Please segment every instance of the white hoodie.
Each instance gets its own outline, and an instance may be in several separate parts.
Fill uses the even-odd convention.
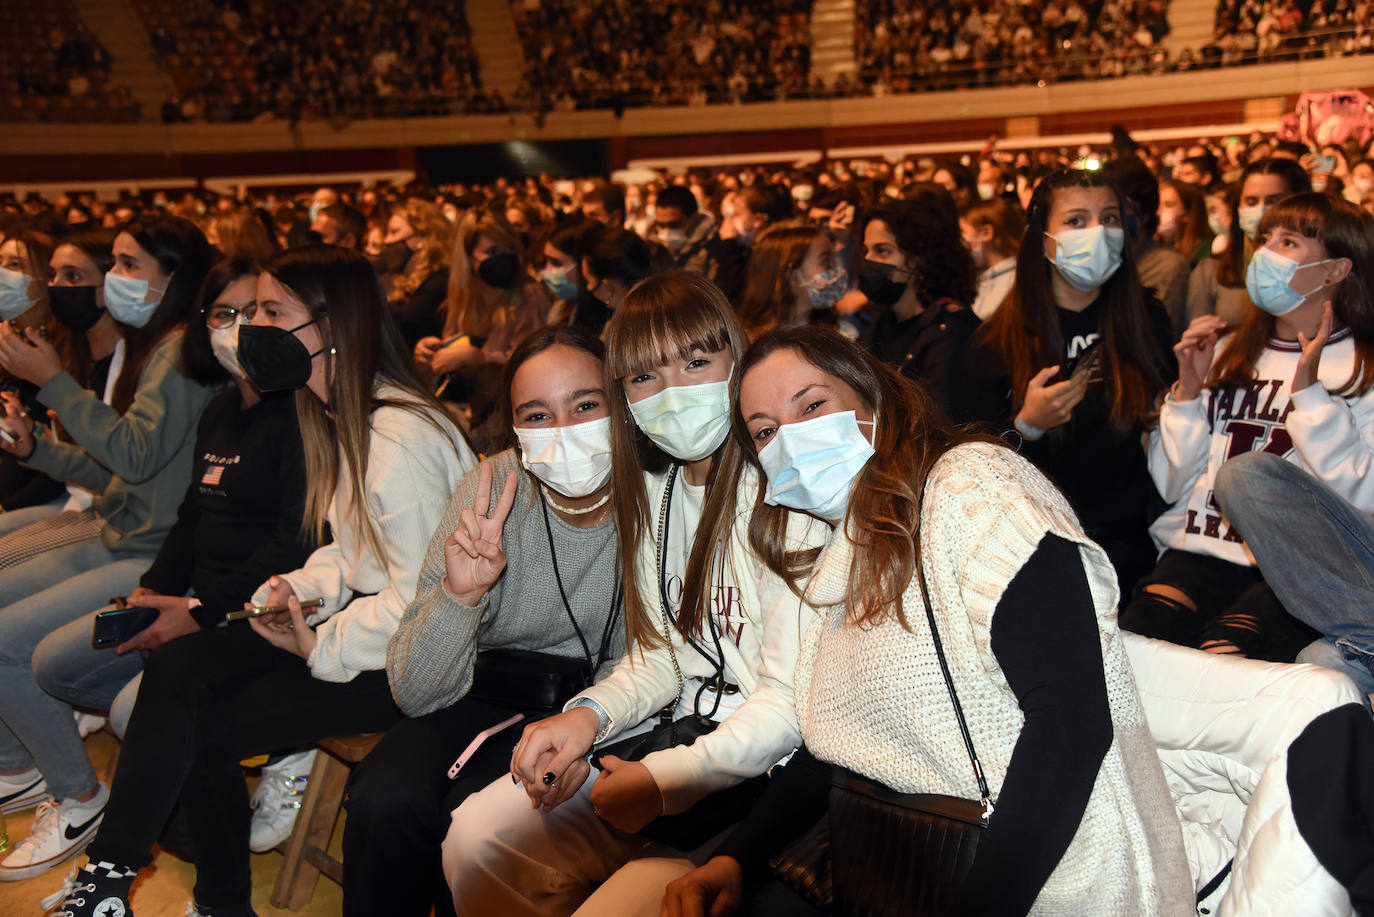
[[[642,760],[661,790],[666,815],[682,812],[705,796],[761,774],[801,744],[793,700],[793,678],[801,632],[814,613],[748,548],[748,527],[759,479],[756,471],[747,465],[737,489],[736,514],[721,556],[714,567],[711,607],[725,662],[725,679],[739,687],[738,696],[722,698],[720,726],[692,744],[652,753]],[[672,701],[680,688],[673,661],[674,656],[687,683],[676,716],[691,712],[696,679],[712,678],[715,666],[686,642],[676,627],[671,627],[672,646],[643,651],[633,647],[608,676],[578,696],[595,701],[611,719],[606,741],[635,727]],[[636,559],[643,606],[656,616],[661,604],[657,582],[658,516],[668,475],[645,473],[645,486],[652,512],[650,537],[643,539]],[[684,515],[678,507],[689,503],[681,473],[675,486],[668,549],[671,554],[690,547],[699,507]],[[828,526],[807,515],[791,513],[787,530],[790,551],[824,545]],[[668,558],[669,600],[676,606],[681,597],[680,586],[674,586],[676,564]],[[709,689],[702,696],[703,713],[709,712],[715,696]],[[710,633],[696,640],[714,655]],[[689,536],[680,543],[678,533]]]
[[[1361,510],[1374,512],[1374,478],[1369,473],[1374,464],[1374,391],[1352,399],[1333,396],[1329,390],[1344,388],[1356,363],[1353,334],[1345,328],[1333,333],[1321,355],[1318,382],[1295,394],[1290,388],[1301,350],[1296,342],[1271,340],[1256,362],[1254,379],[1248,387],[1209,389],[1188,403],[1165,400],[1158,427],[1149,435],[1148,466],[1157,488],[1171,506],[1149,529],[1160,550],[1171,547],[1252,566],[1254,557],[1220,512],[1211,493],[1217,472],[1227,459],[1249,451],[1267,451],[1284,458],[1316,477]],[[1224,347],[1233,337],[1217,348],[1218,360]]]

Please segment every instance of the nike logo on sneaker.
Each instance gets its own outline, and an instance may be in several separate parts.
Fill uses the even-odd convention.
[[[82,825],[68,824],[64,830],[64,836],[67,841],[75,841],[83,834],[103,816],[103,808]]]
[[[41,776],[32,783],[14,792],[4,796],[0,796],[0,806],[3,806],[30,793],[44,781]]]

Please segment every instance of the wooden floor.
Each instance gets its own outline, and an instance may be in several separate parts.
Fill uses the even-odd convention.
[[[142,873],[133,888],[132,907],[136,917],[184,917],[194,883],[194,867],[158,850],[152,866]],[[341,913],[341,889],[327,878],[321,877],[311,904],[296,912],[271,907],[269,899],[283,855],[275,852],[252,856],[253,906],[261,917],[296,914],[302,917],[322,917]],[[25,917],[42,914],[38,901],[57,890],[72,866],[86,862],[83,855],[40,876],[17,882],[0,883],[0,915],[7,917]],[[104,778],[117,744],[111,735],[102,731],[87,738],[86,743],[97,772]],[[32,810],[7,816],[11,844],[26,836],[33,818]],[[331,854],[339,855],[343,813],[331,843]]]

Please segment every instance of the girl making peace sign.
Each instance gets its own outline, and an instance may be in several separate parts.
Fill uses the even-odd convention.
[[[431,906],[449,913],[452,900],[440,874],[440,846],[453,808],[506,769],[521,718],[548,714],[521,691],[555,670],[579,672],[584,686],[599,668],[623,654],[624,632],[620,617],[621,591],[611,499],[609,415],[602,379],[602,344],[593,331],[573,325],[538,330],[519,344],[505,368],[501,425],[517,443],[491,457],[462,480],[429,544],[415,595],[387,649],[387,668],[393,696],[407,715],[352,773],[344,838],[344,914],[427,915]],[[514,649],[524,670],[516,683],[493,681],[490,666]],[[495,727],[509,730],[486,738],[456,771],[451,767],[478,734]]]

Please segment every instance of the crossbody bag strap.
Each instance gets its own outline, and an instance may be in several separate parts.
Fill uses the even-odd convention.
[[[660,596],[660,619],[668,652],[677,681],[677,694],[671,703],[660,711],[659,716],[665,722],[671,721],[672,716],[681,700],[685,685],[685,681],[673,649],[669,621],[670,614],[664,574],[670,511],[673,488],[680,466],[673,462],[668,473],[660,508],[657,537],[656,577]]]
[[[961,734],[974,771],[983,807],[982,821],[985,827],[994,811],[994,807],[981,763],[976,753],[946,658],[929,595],[929,591],[924,574],[923,566],[918,558],[917,572],[924,606],[936,654],[952,703]]]

